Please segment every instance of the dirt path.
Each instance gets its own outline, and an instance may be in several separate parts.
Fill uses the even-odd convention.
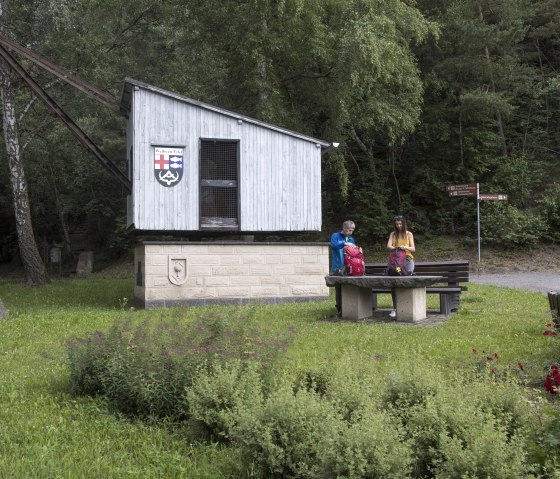
[[[560,291],[560,273],[544,272],[519,272],[499,274],[481,274],[477,273],[471,274],[469,280],[474,283],[479,284],[491,285],[521,289],[538,292],[545,294],[550,291]]]

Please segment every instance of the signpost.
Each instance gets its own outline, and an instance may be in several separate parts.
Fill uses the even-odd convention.
[[[478,183],[472,183],[474,184],[469,184],[457,185],[447,186],[447,190],[450,196],[476,196],[478,189]]]
[[[507,199],[508,199],[506,194],[480,194],[479,197],[480,200],[501,201],[507,201]]]
[[[469,184],[464,184],[447,186],[446,189],[450,197],[476,196],[477,200],[477,211],[478,251],[478,260],[480,263],[480,201],[507,201],[507,194],[481,194],[479,191],[479,183],[471,183]]]

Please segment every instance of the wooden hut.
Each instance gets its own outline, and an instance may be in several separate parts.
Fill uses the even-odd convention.
[[[186,97],[127,77],[123,88],[122,104],[129,113],[127,144],[129,175],[132,185],[128,208],[128,225],[143,232],[175,232],[224,231],[244,233],[321,231],[321,154],[332,147],[329,143]]]
[[[192,241],[144,242],[135,249],[136,280],[135,297],[137,302],[146,307],[185,304],[243,303],[256,300],[276,303],[280,302],[322,300],[329,297],[324,277],[328,272],[328,245],[321,243],[202,241],[205,236],[270,233],[290,233],[321,230],[321,154],[334,147],[329,143],[214,106],[128,78],[125,82],[122,97],[123,108],[128,114],[127,155],[132,189],[128,204],[128,226],[142,233],[178,234]]]

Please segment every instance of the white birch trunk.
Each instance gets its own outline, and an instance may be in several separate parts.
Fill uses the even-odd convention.
[[[27,285],[36,286],[44,285],[47,281],[47,275],[45,266],[41,258],[34,238],[27,187],[24,171],[19,142],[10,67],[2,60],[0,64],[0,95],[2,102],[2,111],[3,127],[9,171],[20,254],[26,275]],[[0,32],[4,34],[5,14],[5,2],[0,2]]]

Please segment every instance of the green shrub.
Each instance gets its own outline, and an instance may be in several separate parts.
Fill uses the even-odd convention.
[[[499,201],[486,201],[481,210],[481,241],[485,244],[495,244],[501,247],[530,246],[535,245],[539,240],[545,236],[547,229],[546,221],[541,217],[523,211],[510,204]]]
[[[412,469],[413,456],[410,441],[405,440],[402,429],[394,418],[383,412],[370,409],[361,412],[360,417],[354,417],[354,421],[350,424],[346,423],[337,442],[336,450],[327,450],[333,455],[327,458],[323,466],[323,477],[383,479],[393,478],[398,479],[409,477]]]
[[[412,455],[409,444],[403,437],[398,420],[383,411],[377,411],[368,404],[366,393],[358,402],[365,406],[354,413],[350,422],[338,411],[348,409],[342,405],[346,398],[335,398],[336,393],[330,392],[325,397],[311,389],[302,388],[295,393],[292,386],[286,383],[281,385],[259,406],[244,409],[239,416],[238,425],[234,429],[234,437],[237,444],[241,446],[246,461],[255,468],[257,477],[306,478],[329,479],[333,477],[344,478],[398,478],[407,477],[411,469]]]
[[[189,337],[188,328],[178,323],[153,323],[147,320],[136,324],[130,320],[115,322],[106,335],[97,331],[84,338],[70,341],[68,346],[70,365],[70,392],[77,395],[105,394],[117,409],[126,414],[146,416],[168,416],[173,417],[181,415],[180,403],[186,386],[191,381],[198,363],[201,359],[200,346]]]
[[[353,368],[349,367],[334,374],[329,381],[329,386],[326,393],[326,397],[333,405],[339,413],[347,422],[351,423],[358,418],[361,418],[364,413],[372,408],[380,408],[379,391],[379,384],[369,377],[355,365]]]
[[[70,368],[70,393],[74,395],[89,395],[94,396],[105,393],[100,379],[106,375],[107,363],[113,352],[106,335],[100,331],[96,331],[85,338],[76,338],[68,343],[68,352]]]
[[[115,322],[107,334],[98,332],[68,342],[70,369],[70,390],[74,395],[104,394],[118,410],[129,415],[183,418],[188,416],[184,401],[185,389],[190,387],[201,364],[224,364],[230,361],[255,362],[259,364],[263,375],[268,372],[277,354],[287,346],[290,335],[266,335],[239,316],[227,319],[219,315],[211,315],[189,323],[177,321],[171,322],[145,320],[136,324],[132,319]]]
[[[218,363],[204,364],[200,367],[192,384],[186,391],[187,408],[192,421],[196,421],[207,436],[216,441],[229,440],[231,432],[237,423],[237,418],[241,411],[249,411],[260,408],[263,401],[263,382],[258,365],[253,362],[242,362],[237,360],[223,365]]]
[[[404,391],[393,404],[387,404],[389,410],[401,419],[406,436],[411,438],[415,458],[414,477],[435,477],[439,478],[472,477],[512,478],[525,477],[526,465],[525,422],[521,418],[523,403],[514,383],[501,390],[492,383],[480,383],[472,382],[468,384],[452,380],[442,381],[428,394],[426,390],[427,381],[420,381],[420,386],[416,392],[415,379],[405,374],[390,386],[391,391]]]
[[[412,407],[425,404],[428,398],[436,393],[441,383],[441,378],[425,369],[419,368],[410,368],[405,372],[391,375],[381,398],[382,403],[395,410],[404,414]]]
[[[329,378],[327,374],[321,371],[311,370],[303,371],[299,370],[296,375],[296,378],[294,382],[294,392],[296,393],[302,389],[315,392],[322,396],[326,393],[329,382]]]
[[[547,226],[547,228],[544,236],[547,240],[555,242],[560,242],[560,185],[557,183],[552,183],[546,188],[541,197],[537,202],[539,215]]]
[[[234,432],[235,441],[242,449],[247,460],[255,469],[257,477],[284,478],[313,478],[330,477],[323,474],[324,465],[336,454],[338,440],[342,432],[344,424],[330,403],[321,399],[316,393],[304,390],[294,393],[291,385],[284,384],[271,394],[262,407],[240,412],[238,424]]]

